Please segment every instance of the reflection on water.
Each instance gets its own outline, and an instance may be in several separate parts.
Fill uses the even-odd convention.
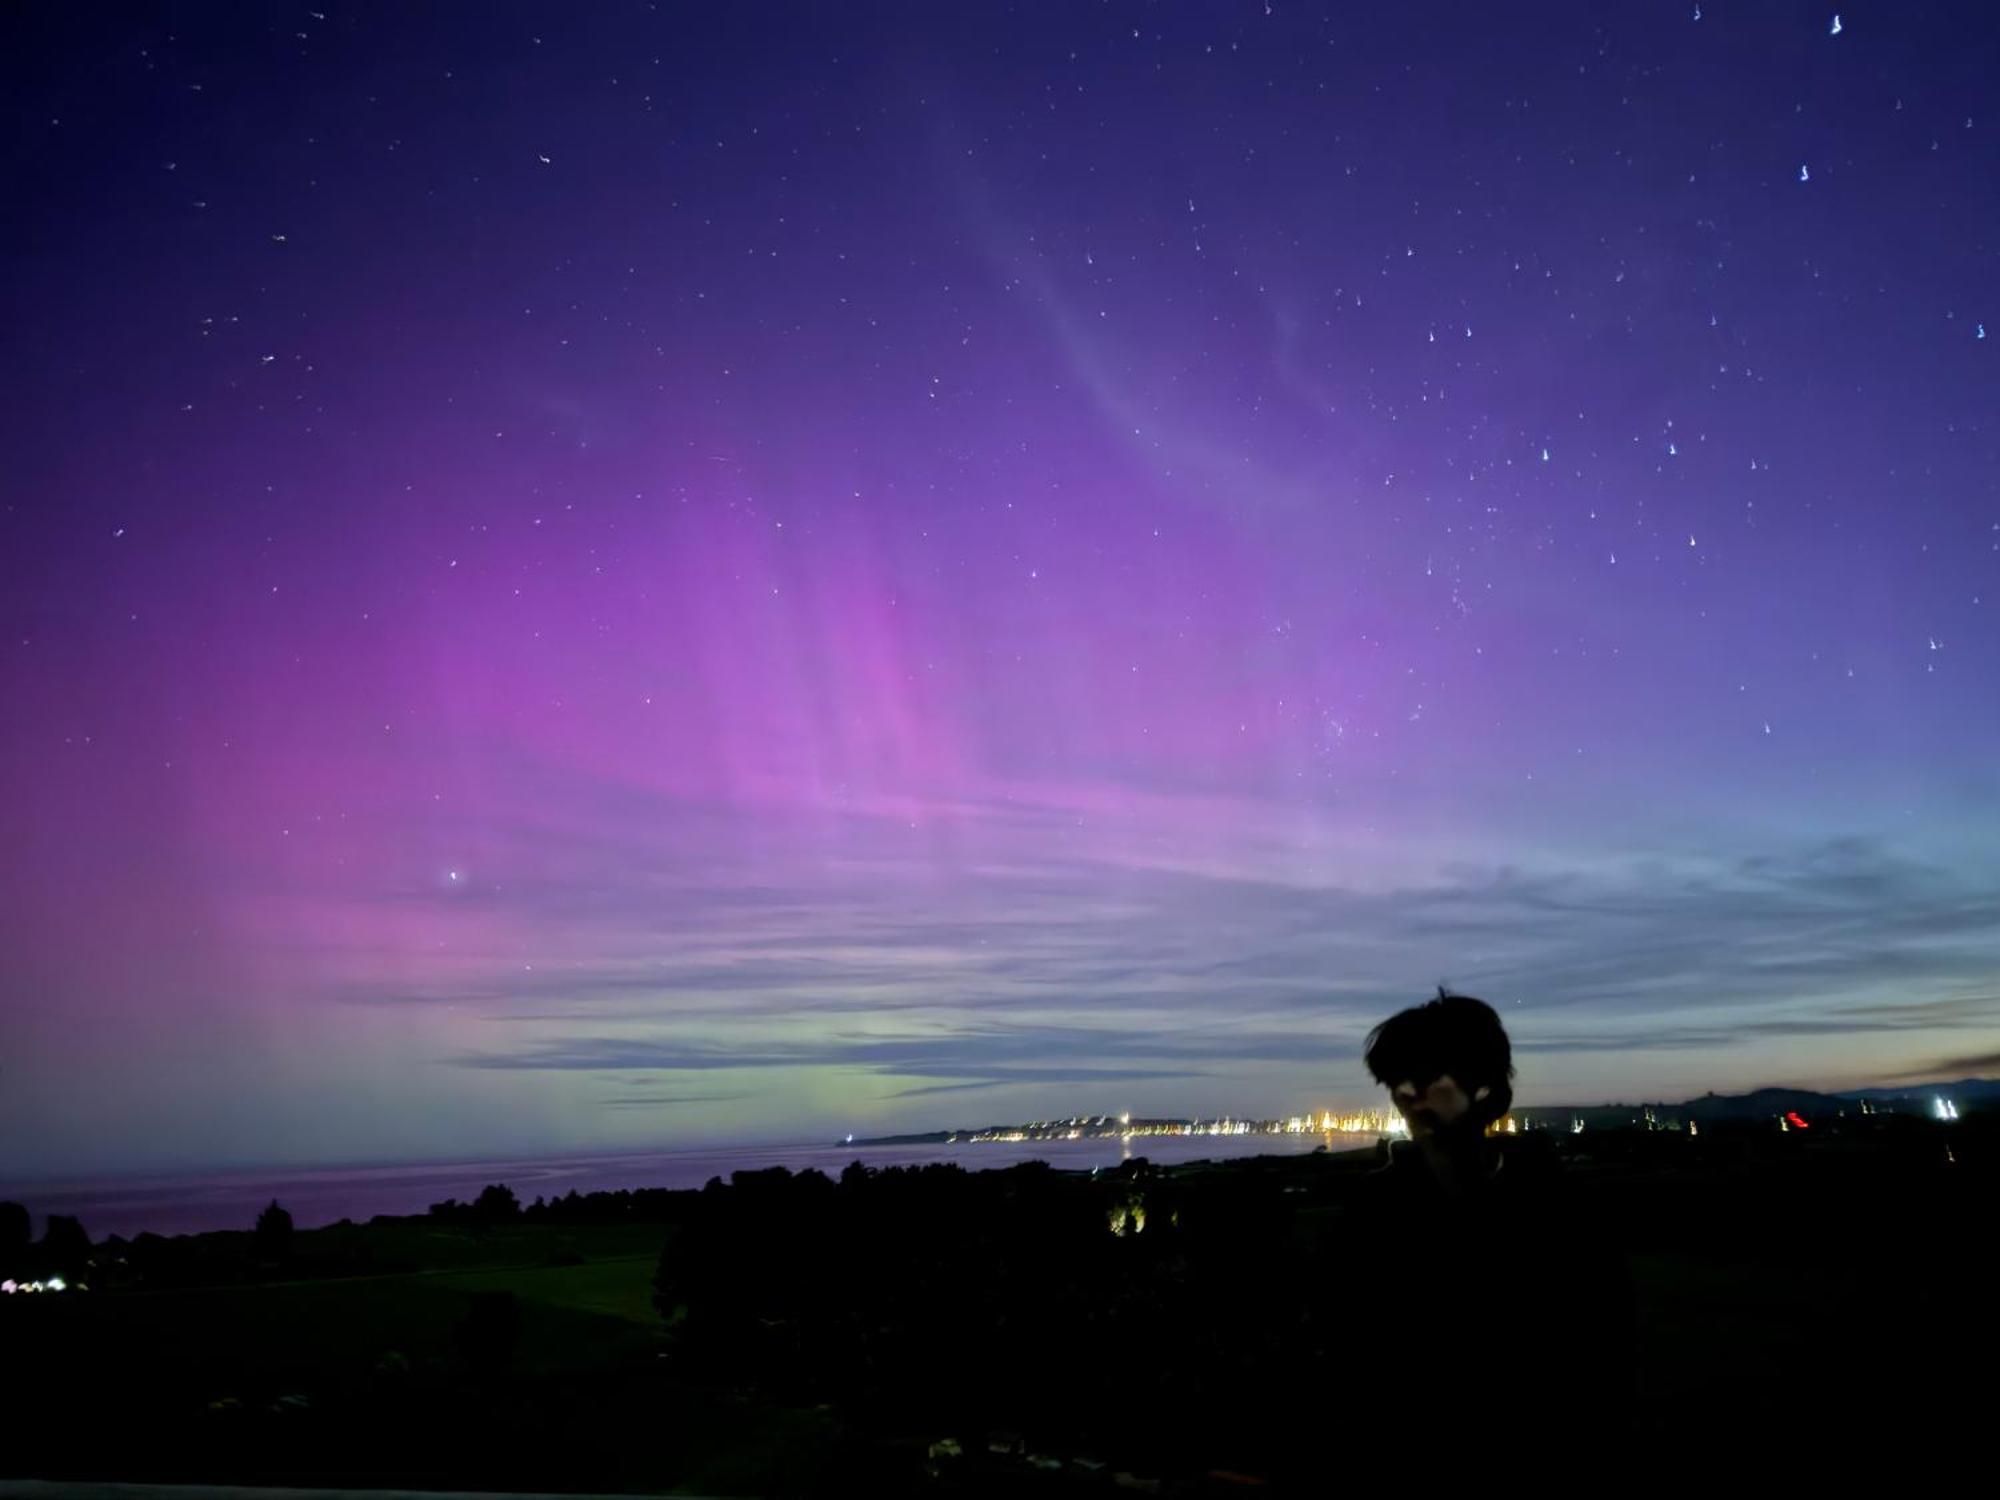
[[[77,1214],[92,1237],[250,1228],[259,1209],[276,1197],[302,1228],[382,1214],[417,1214],[444,1198],[472,1199],[489,1182],[506,1182],[526,1204],[536,1197],[642,1187],[697,1188],[714,1176],[775,1165],[836,1175],[852,1160],[876,1167],[950,1161],[976,1171],[1040,1159],[1067,1170],[1109,1166],[1140,1157],[1164,1163],[1264,1155],[1301,1155],[1319,1147],[1323,1136],[1257,1136],[1100,1138],[1065,1141],[940,1144],[883,1147],[798,1145],[710,1147],[645,1154],[287,1170],[0,1186],[0,1198],[26,1203],[38,1221],[48,1213]],[[1372,1145],[1372,1140],[1335,1137],[1331,1149]]]

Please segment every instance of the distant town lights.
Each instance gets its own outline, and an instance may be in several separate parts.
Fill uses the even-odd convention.
[[[1117,1135],[1126,1139],[1153,1136],[1346,1135],[1407,1135],[1407,1125],[1395,1111],[1374,1110],[1340,1114],[1329,1111],[1280,1119],[1255,1119],[1224,1116],[1216,1119],[1134,1119],[1128,1111],[1117,1116],[1080,1117],[1057,1121],[1043,1121],[982,1131],[952,1132],[950,1140],[980,1143],[1066,1140]]]

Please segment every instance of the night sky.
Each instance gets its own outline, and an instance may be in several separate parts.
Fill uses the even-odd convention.
[[[363,1160],[798,1139],[1096,1111],[1273,1113],[1374,1100],[1358,1052],[1368,1025],[1446,982],[1499,1004],[1517,1040],[1524,1103],[1666,1098],[1773,1083],[1839,1086],[2000,1070],[2000,23],[1991,4],[1638,3],[726,4],[75,6],[41,0],[0,19],[7,139],[0,249],[0,1173]]]

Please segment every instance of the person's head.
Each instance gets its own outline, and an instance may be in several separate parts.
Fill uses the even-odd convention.
[[[1510,1043],[1497,1012],[1483,1000],[1449,993],[1441,987],[1436,998],[1396,1014],[1373,1029],[1365,1042],[1364,1060],[1373,1077],[1388,1089],[1415,1140],[1451,1131],[1477,1135],[1511,1108],[1513,1068]]]

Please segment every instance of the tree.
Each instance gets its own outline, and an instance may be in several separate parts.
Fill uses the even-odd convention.
[[[472,1206],[472,1213],[475,1220],[481,1223],[498,1223],[518,1219],[521,1211],[518,1199],[512,1189],[505,1185],[496,1183],[485,1186]]]
[[[290,1259],[293,1245],[294,1227],[292,1216],[274,1199],[259,1215],[255,1223],[254,1242],[259,1259],[284,1263]]]
[[[12,1268],[21,1260],[30,1245],[32,1232],[30,1216],[25,1206],[15,1202],[0,1202],[0,1268]]]
[[[71,1276],[84,1267],[91,1253],[91,1241],[77,1217],[65,1215],[49,1215],[40,1248],[49,1270]]]

